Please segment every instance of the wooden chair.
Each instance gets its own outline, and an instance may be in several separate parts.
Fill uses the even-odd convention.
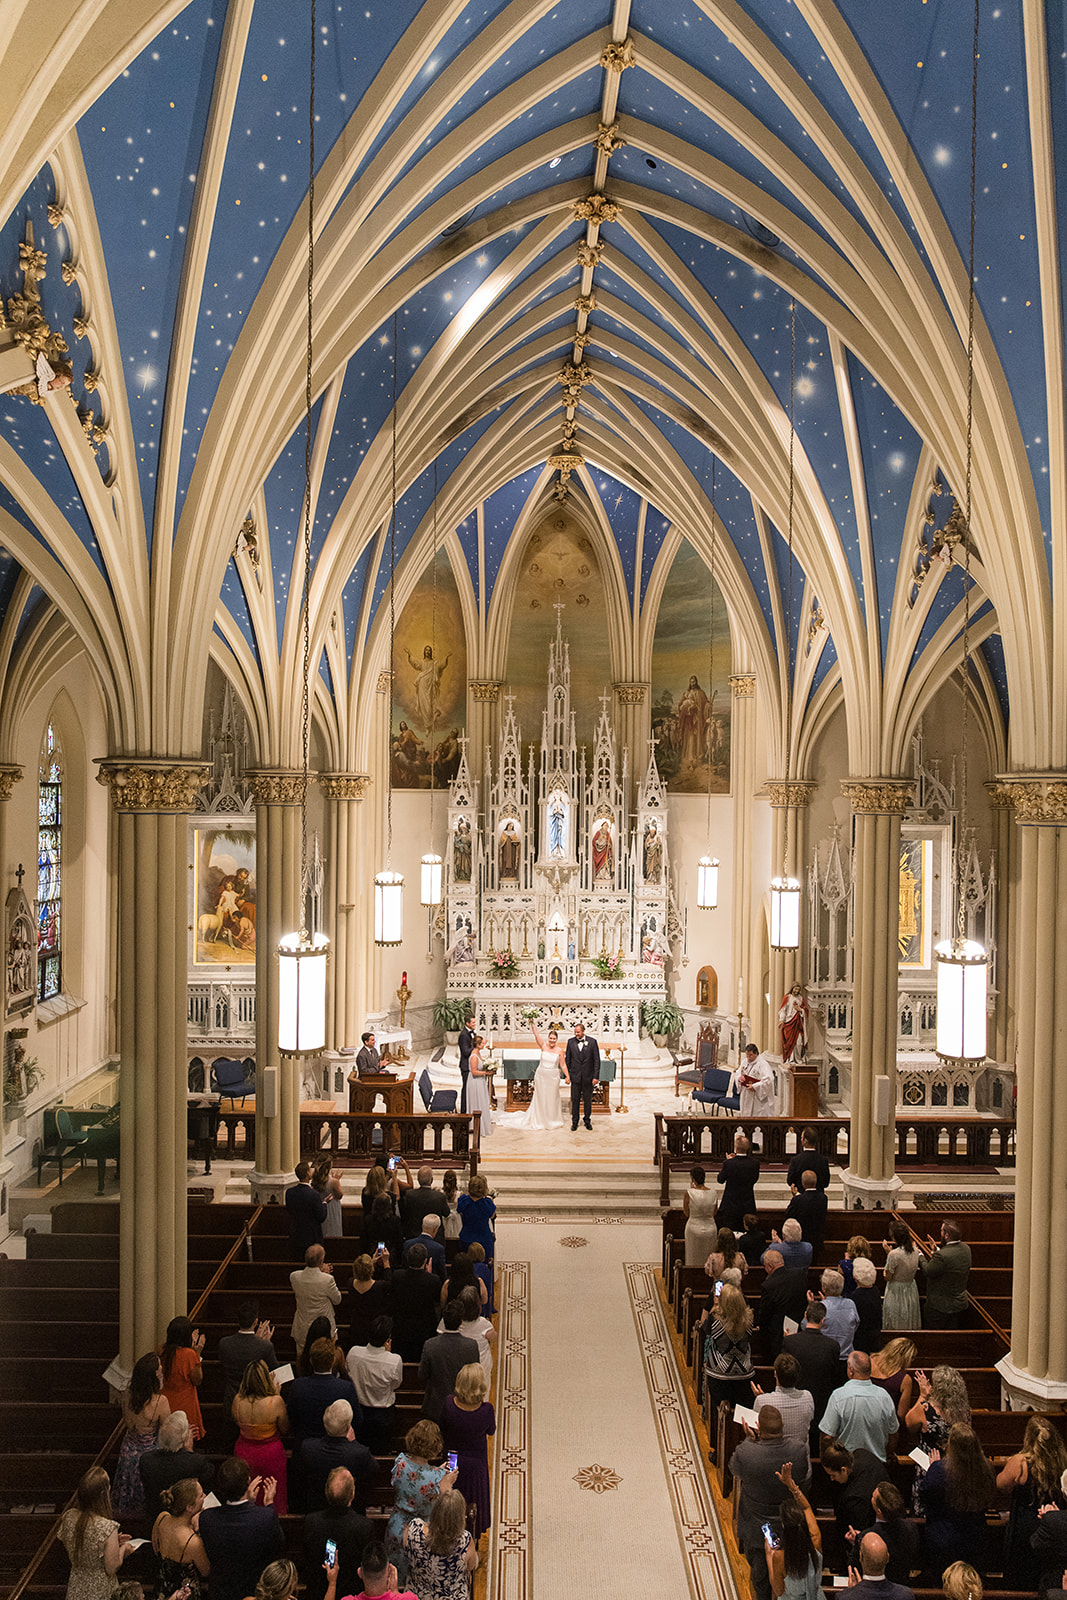
[[[690,1097],[694,1090],[702,1089],[705,1071],[717,1067],[720,1026],[719,1022],[705,1022],[698,1031],[694,1057],[675,1057],[675,1097],[679,1092],[679,1086],[684,1084]],[[691,1066],[691,1070],[680,1069]]]

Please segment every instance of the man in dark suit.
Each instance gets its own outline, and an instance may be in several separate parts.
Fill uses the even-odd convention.
[[[927,1289],[922,1324],[928,1328],[958,1328],[966,1308],[969,1275],[971,1268],[971,1250],[962,1240],[960,1229],[955,1223],[943,1222],[940,1243],[928,1238],[933,1250],[929,1257],[920,1257],[920,1266],[926,1275]]]
[[[369,1450],[356,1440],[352,1425],[353,1410],[349,1402],[341,1398],[328,1406],[323,1417],[324,1436],[305,1438],[300,1447],[300,1458],[305,1481],[306,1505],[309,1510],[320,1510],[324,1507],[326,1483],[330,1473],[336,1467],[346,1467],[355,1482],[354,1503],[358,1511],[365,1513],[368,1492],[373,1483],[376,1467],[375,1459]]]
[[[442,1192],[433,1186],[433,1168],[425,1165],[418,1169],[416,1184],[402,1189],[399,1198],[400,1215],[406,1241],[413,1239],[418,1235],[426,1215],[434,1215],[443,1223],[449,1214],[448,1204]]]
[[[875,1490],[885,1479],[886,1463],[866,1448],[850,1450],[835,1440],[826,1440],[821,1447],[820,1460],[830,1484],[830,1498],[840,1537],[845,1539],[850,1528],[858,1528],[868,1520]]]
[[[408,1247],[418,1242],[426,1251],[431,1264],[431,1270],[441,1284],[447,1276],[446,1255],[444,1244],[438,1240],[437,1235],[441,1225],[441,1219],[433,1214],[429,1214],[422,1220],[422,1232],[404,1242],[404,1256],[406,1260]]]
[[[467,1087],[469,1072],[469,1058],[474,1046],[474,1016],[468,1016],[458,1036],[459,1066],[462,1082],[460,1102],[460,1111],[465,1113],[467,1109]]]
[[[246,1368],[252,1362],[264,1361],[272,1371],[278,1364],[272,1340],[273,1326],[268,1321],[259,1321],[259,1302],[250,1298],[238,1307],[239,1328],[237,1333],[225,1336],[219,1340],[218,1357],[224,1376],[223,1402],[225,1415],[229,1418],[232,1402],[238,1390]]]
[[[1040,1574],[1038,1592],[1050,1596],[1058,1596],[1062,1587],[1067,1590],[1067,1583],[1063,1583],[1063,1575],[1067,1565],[1067,1510],[1052,1509],[1039,1516],[1038,1526],[1031,1536],[1031,1545],[1036,1555]]]
[[[792,1198],[786,1212],[786,1219],[794,1218],[800,1223],[803,1239],[812,1245],[812,1261],[817,1264],[822,1250],[828,1207],[827,1193],[818,1189],[816,1174],[807,1168],[801,1176],[801,1186],[798,1190],[794,1185]]]
[[[884,1541],[875,1533],[871,1532],[864,1535],[860,1545],[860,1562],[858,1570],[854,1565],[850,1570],[855,1576],[848,1592],[850,1600],[915,1600],[911,1587],[887,1581],[884,1576],[888,1560],[888,1552]]]
[[[457,1300],[451,1300],[445,1306],[443,1316],[444,1332],[429,1338],[424,1346],[419,1368],[419,1381],[424,1390],[421,1417],[440,1423],[445,1400],[453,1391],[456,1377],[463,1366],[479,1362],[478,1345],[474,1340],[459,1332],[462,1319],[462,1311]]]
[[[326,1542],[331,1539],[337,1546],[337,1593],[354,1593],[359,1586],[358,1570],[364,1551],[375,1536],[374,1526],[367,1517],[353,1509],[355,1486],[351,1473],[345,1467],[334,1467],[329,1473],[325,1488],[325,1509],[311,1512],[303,1519],[305,1600],[326,1600],[326,1575],[323,1569]]]
[[[808,1302],[804,1322],[796,1333],[784,1336],[780,1349],[793,1356],[801,1367],[801,1385],[811,1393],[815,1404],[815,1418],[811,1432],[812,1450],[818,1450],[818,1420],[823,1415],[832,1392],[843,1380],[839,1341],[822,1332],[825,1315],[825,1304],[821,1301]]]
[[[744,1215],[756,1211],[755,1186],[760,1170],[760,1158],[751,1154],[750,1140],[741,1132],[734,1138],[734,1153],[724,1160],[717,1182],[725,1187],[716,1212],[718,1227],[728,1227],[738,1234],[742,1231]]]
[[[567,1080],[571,1087],[571,1099],[572,1131],[576,1131],[579,1123],[579,1115],[583,1114],[584,1126],[591,1131],[592,1089],[599,1083],[600,1055],[598,1043],[595,1038],[587,1037],[583,1023],[575,1023],[573,1035],[567,1042],[565,1053],[565,1068]]]
[[[440,1316],[440,1281],[432,1271],[429,1256],[422,1241],[418,1240],[404,1250],[404,1267],[393,1272],[391,1282],[393,1327],[392,1348],[406,1362],[420,1362],[426,1341],[434,1337]]]
[[[828,1158],[815,1149],[816,1137],[814,1129],[807,1127],[802,1130],[800,1151],[791,1159],[787,1173],[787,1182],[791,1188],[800,1188],[802,1175],[805,1170],[812,1170],[816,1176],[816,1188],[821,1192],[828,1188],[830,1181],[830,1167]]]
[[[783,1336],[783,1319],[787,1316],[799,1324],[804,1315],[807,1304],[807,1272],[803,1267],[785,1268],[780,1252],[770,1248],[762,1257],[765,1275],[756,1318],[759,1327],[765,1360],[773,1361],[781,1351]]]
[[[146,1513],[153,1521],[163,1508],[160,1496],[163,1491],[183,1479],[196,1478],[206,1492],[210,1490],[214,1476],[214,1465],[206,1455],[194,1450],[190,1426],[185,1411],[176,1411],[167,1416],[160,1425],[157,1438],[157,1448],[141,1455],[139,1465],[146,1501]]]
[[[364,1032],[361,1036],[361,1048],[356,1057],[356,1068],[359,1078],[380,1076],[391,1077],[396,1076],[381,1067],[381,1054],[376,1047],[376,1035],[371,1032]]]
[[[311,1375],[297,1378],[284,1385],[282,1390],[292,1434],[294,1454],[304,1438],[323,1436],[323,1419],[326,1408],[339,1398],[348,1401],[353,1407],[355,1430],[358,1436],[362,1428],[362,1417],[354,1386],[348,1376],[335,1376],[332,1371],[333,1347],[329,1340],[323,1339],[312,1343],[310,1354]]]
[[[907,1517],[905,1503],[899,1490],[888,1480],[882,1480],[872,1493],[872,1506],[875,1516],[875,1524],[862,1527],[855,1540],[850,1541],[849,1560],[854,1566],[859,1560],[859,1546],[866,1532],[872,1532],[881,1537],[886,1546],[889,1558],[885,1574],[889,1582],[907,1585],[913,1572],[919,1569],[921,1560],[919,1527]]]
[[[208,1586],[209,1600],[241,1600],[253,1593],[265,1566],[285,1553],[285,1536],[272,1504],[257,1505],[248,1498],[249,1472],[246,1462],[230,1456],[219,1467],[215,1489],[221,1505],[201,1511],[199,1521],[199,1533],[210,1563]],[[268,1489],[266,1496],[273,1500],[273,1489]]]
[[[321,1245],[323,1240],[322,1226],[327,1214],[326,1202],[309,1184],[310,1168],[308,1162],[301,1160],[295,1168],[297,1183],[285,1192],[285,1206],[289,1217],[291,1254],[294,1260],[303,1263],[308,1249],[315,1244]]]

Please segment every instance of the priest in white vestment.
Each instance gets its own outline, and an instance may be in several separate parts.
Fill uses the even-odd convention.
[[[743,1119],[773,1114],[774,1084],[773,1069],[766,1057],[753,1043],[746,1047],[746,1058],[736,1075],[736,1083],[740,1091],[739,1114]]]

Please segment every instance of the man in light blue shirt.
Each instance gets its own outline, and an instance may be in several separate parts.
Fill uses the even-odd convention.
[[[859,1320],[859,1313],[853,1301],[843,1297],[844,1279],[842,1274],[828,1267],[821,1275],[821,1295],[826,1308],[823,1333],[838,1341],[842,1360],[846,1360],[852,1353],[854,1336]],[[809,1290],[809,1299],[816,1298]]]
[[[898,1430],[896,1409],[888,1393],[872,1382],[870,1359],[864,1352],[853,1351],[847,1362],[848,1381],[832,1393],[820,1424],[820,1431],[825,1438],[833,1439],[850,1451],[865,1449],[882,1461],[886,1461],[888,1449]]]

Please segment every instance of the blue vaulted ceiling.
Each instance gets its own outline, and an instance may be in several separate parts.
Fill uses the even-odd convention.
[[[576,356],[594,373],[570,419],[639,608],[666,535],[706,514],[712,443],[719,457],[716,508],[735,555],[734,625],[759,630],[773,659],[788,585],[784,546],[792,318],[795,304],[796,519],[791,653],[804,657],[805,608],[817,592],[829,626],[814,685],[846,655],[843,630],[871,632],[886,663],[899,565],[913,559],[924,476],[960,482],[965,261],[970,219],[970,0],[864,6],[745,0],[721,13],[706,0],[466,0],[319,0],[315,47],[318,270],[330,296],[319,304],[313,428],[316,467],[312,562],[325,575],[319,638],[336,617],[350,671],[372,637],[386,592],[393,393],[398,395],[396,562],[423,563],[436,477],[441,538],[455,532],[473,598],[487,608],[510,541],[562,435],[560,368]],[[78,427],[68,398],[0,398],[0,506],[42,545],[74,538],[113,592],[124,539],[141,539],[146,572],[158,540],[217,564],[213,603],[265,672],[288,636],[304,483],[302,283],[308,161],[309,12],[278,0],[192,0],[176,9],[160,1],[158,30],[119,51],[106,87],[57,138],[20,202],[0,222],[0,286],[7,301],[22,287],[17,252],[29,221],[47,260],[41,310],[70,345]],[[1047,58],[1028,57],[1020,7],[983,7],[977,144],[976,286],[981,365],[980,425],[1020,466],[1012,513],[1051,564],[1054,473],[1049,395],[1062,387],[1045,296],[1059,296],[1057,220],[1037,217],[1031,125],[1037,75],[1051,107],[1052,187],[1063,205],[1067,91],[1063,13],[1046,7]],[[915,672],[959,600],[957,575],[924,587],[907,649]],[[250,505],[266,516],[259,605],[232,545]],[[636,63],[616,76],[600,63],[624,12]],[[596,186],[623,207],[597,231],[573,207]],[[996,633],[984,649],[1005,715],[1010,652]],[[976,469],[978,549],[1004,520],[980,510],[992,467]],[[606,116],[626,141],[604,158],[594,139]],[[603,258],[583,273],[578,251],[600,241]]]

